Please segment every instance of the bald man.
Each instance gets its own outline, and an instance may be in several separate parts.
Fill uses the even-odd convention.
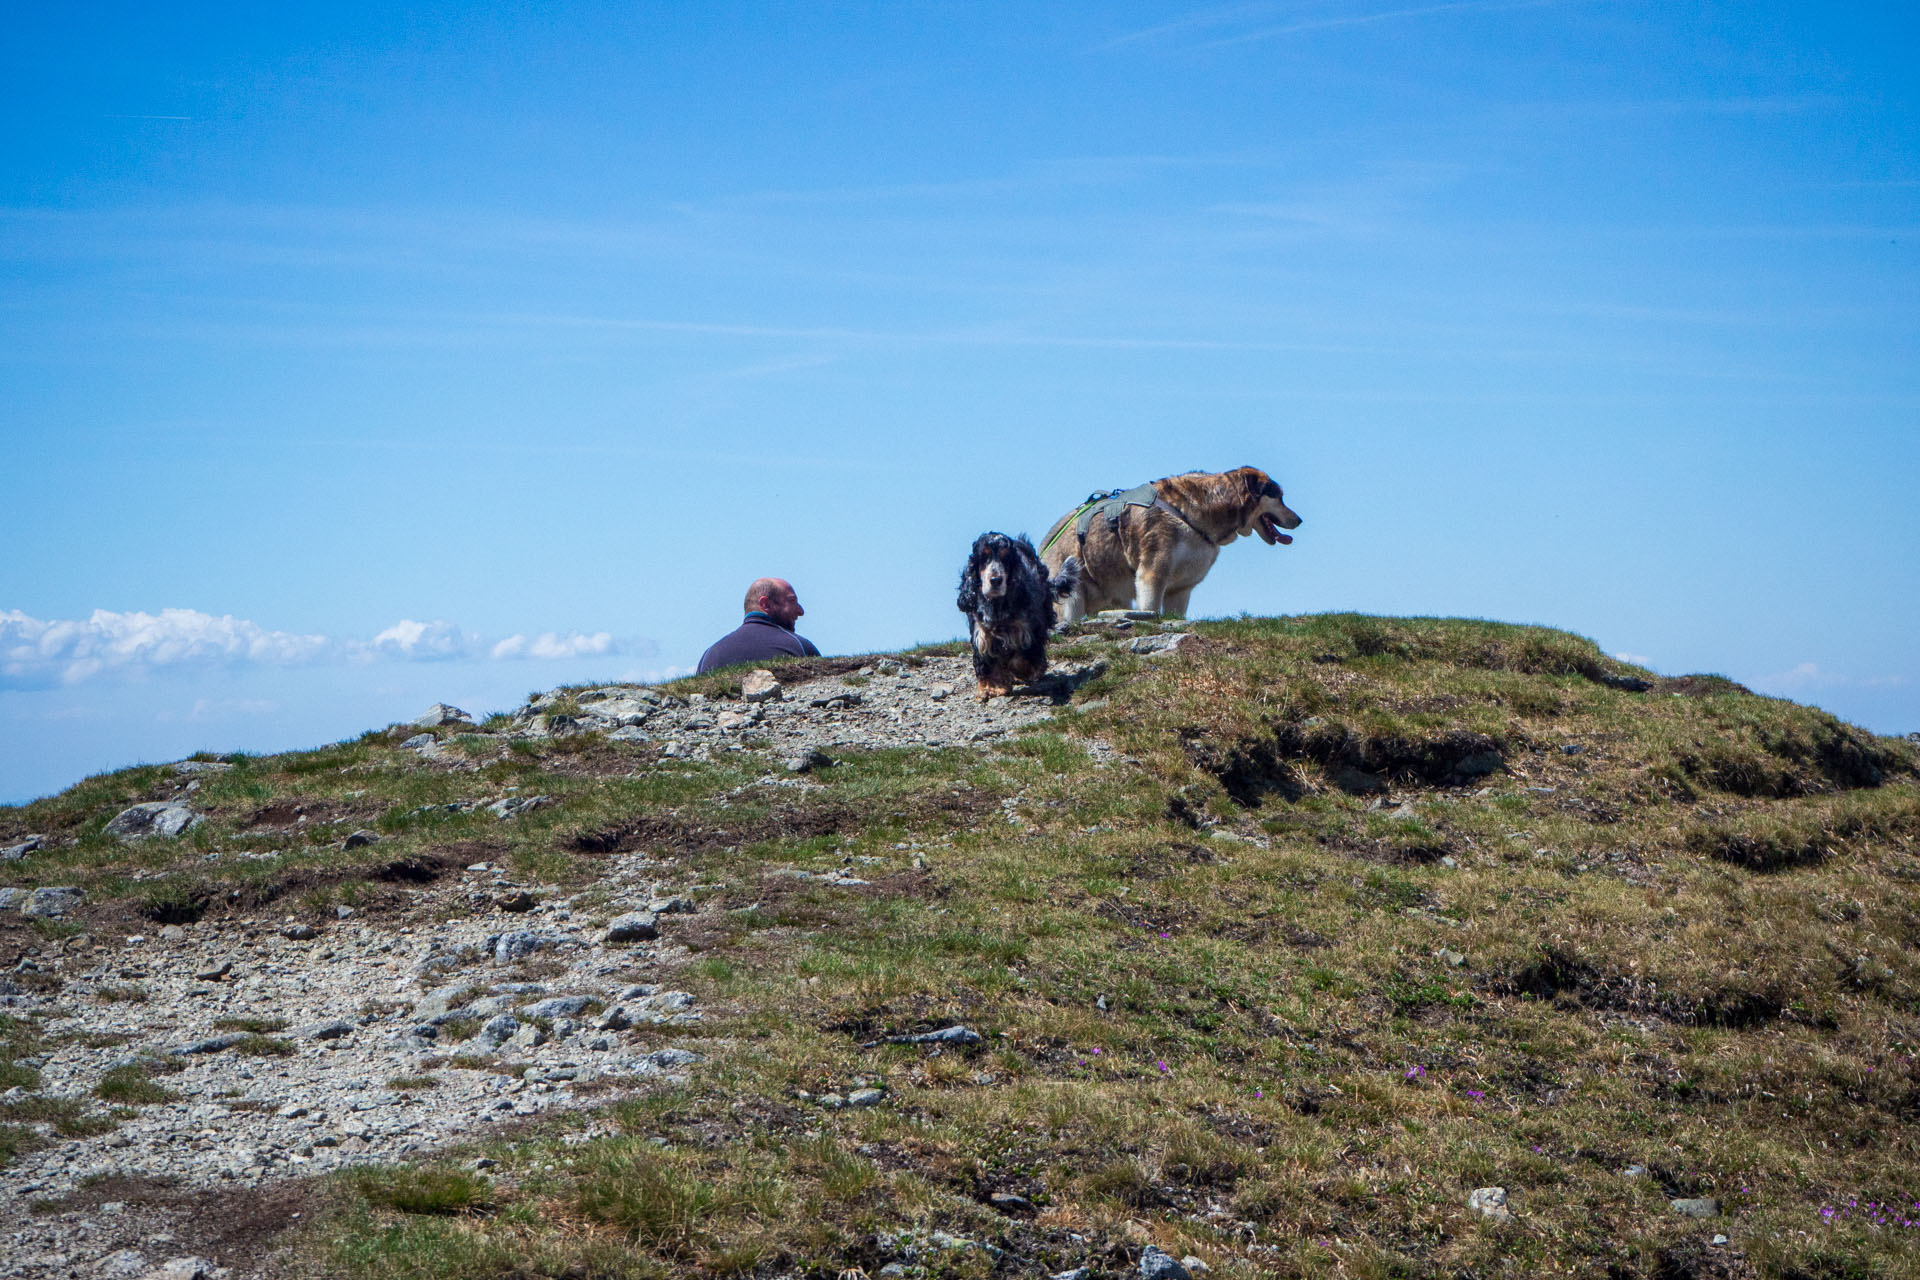
[[[793,587],[783,579],[761,577],[750,586],[745,597],[745,617],[741,626],[712,645],[701,658],[697,670],[703,673],[722,667],[780,656],[820,656],[814,644],[793,632],[794,624],[804,613]]]

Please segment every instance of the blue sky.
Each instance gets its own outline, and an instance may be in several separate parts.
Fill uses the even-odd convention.
[[[1189,469],[1264,466],[1307,520],[1292,548],[1234,545],[1193,599],[1196,614],[1368,611],[1483,616],[1568,627],[1665,672],[1713,670],[1889,732],[1920,729],[1920,431],[1920,133],[1911,6],[1318,2],[1225,5],[911,5],[67,6],[14,15],[0,68],[0,440],[8,507],[0,528],[0,802],[53,791],[92,771],[196,750],[313,746],[450,701],[485,712],[562,681],[673,673],[733,623],[748,579],[788,575],[809,611],[799,629],[831,653],[958,636],[952,586],[969,540],[984,528],[1038,532],[1086,492]]]

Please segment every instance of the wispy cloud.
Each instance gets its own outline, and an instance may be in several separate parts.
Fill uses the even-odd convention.
[[[614,639],[609,633],[601,632],[590,635],[576,632],[563,635],[547,632],[531,638],[517,634],[500,641],[490,648],[490,656],[496,659],[529,658],[550,660],[609,654],[614,653]]]
[[[1764,692],[1785,694],[1800,693],[1822,689],[1851,688],[1887,688],[1908,685],[1909,677],[1899,674],[1859,676],[1824,669],[1815,662],[1801,662],[1789,669],[1762,677],[1752,682],[1754,688]]]
[[[1267,20],[1279,7],[1266,3],[1200,10],[1169,21],[1116,36],[1095,47],[1097,51],[1158,42],[1175,42],[1192,49],[1212,49],[1252,43],[1314,32],[1380,24],[1439,15],[1505,11],[1550,7],[1570,0],[1445,0],[1445,2],[1352,12],[1334,12],[1311,16],[1290,16],[1277,21]],[[1242,29],[1193,38],[1236,26]]]
[[[532,636],[517,634],[495,642],[443,620],[402,620],[367,640],[273,630],[247,620],[172,607],[155,613],[98,610],[83,620],[41,620],[17,610],[0,611],[0,688],[38,688],[76,684],[108,675],[137,676],[164,669],[196,667],[290,666],[391,661],[445,661],[459,659],[546,660],[652,652],[646,641],[618,641],[611,633],[545,632]]]

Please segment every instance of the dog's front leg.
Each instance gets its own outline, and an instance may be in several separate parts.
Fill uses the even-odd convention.
[[[1135,589],[1133,605],[1134,609],[1157,614],[1161,612],[1164,601],[1164,584],[1143,568],[1136,572]]]
[[[1192,588],[1188,587],[1175,591],[1169,591],[1164,594],[1162,602],[1162,612],[1165,616],[1184,619],[1187,615],[1190,596]]]

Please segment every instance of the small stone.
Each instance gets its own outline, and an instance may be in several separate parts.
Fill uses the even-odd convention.
[[[169,838],[177,836],[199,824],[202,817],[187,806],[176,801],[139,803],[120,812],[106,826],[104,833],[124,842],[152,838]]]
[[[782,687],[770,671],[763,669],[754,669],[745,676],[742,683],[742,697],[744,701],[755,704],[779,700],[785,695]]]
[[[175,943],[184,941],[186,937],[186,930],[178,925],[165,925],[159,931],[158,935],[160,940],[167,943]]]
[[[1003,1212],[1019,1212],[1030,1211],[1034,1206],[1026,1197],[1010,1192],[996,1192],[989,1195],[988,1200],[989,1204]]]
[[[471,716],[463,710],[445,703],[436,703],[424,714],[411,722],[414,727],[428,729],[446,725],[459,725],[472,726],[473,722]]]
[[[40,850],[43,846],[45,837],[41,835],[29,835],[23,841],[0,848],[0,861],[17,861],[29,854]]]
[[[648,904],[646,910],[658,914],[689,914],[697,911],[697,905],[689,898],[678,896],[652,899]]]
[[[656,1051],[645,1056],[644,1061],[661,1070],[668,1070],[678,1067],[695,1064],[701,1061],[700,1056],[692,1051],[678,1048],[669,1048]]]
[[[1128,641],[1122,646],[1129,652],[1150,657],[1160,657],[1176,654],[1196,638],[1192,632],[1175,632],[1143,636]]]
[[[352,1023],[342,1020],[334,1020],[308,1026],[296,1032],[302,1039],[326,1041],[342,1038],[351,1035],[355,1028]]]
[[[793,774],[803,774],[831,766],[836,762],[818,747],[810,747],[804,752],[789,758],[785,763],[786,771]]]
[[[950,683],[936,683],[928,690],[930,699],[936,701],[941,701],[952,695],[954,688]]]
[[[510,1038],[501,1046],[503,1050],[518,1053],[524,1053],[547,1042],[549,1038],[545,1030],[533,1023],[526,1023],[520,1025]]]
[[[519,890],[504,894],[495,902],[499,909],[511,913],[525,913],[533,910],[537,904],[538,900],[533,893],[523,890]]]
[[[483,1046],[496,1049],[505,1044],[522,1028],[520,1022],[511,1015],[503,1013],[492,1018],[476,1033],[474,1040]]]
[[[296,1103],[287,1103],[277,1109],[275,1113],[277,1117],[285,1119],[299,1118],[308,1114],[308,1109],[303,1105]]]
[[[1708,1218],[1718,1216],[1720,1208],[1717,1198],[1678,1198],[1670,1201],[1670,1206],[1676,1213],[1693,1218]]]
[[[1468,1206],[1470,1210],[1494,1221],[1511,1221],[1512,1215],[1507,1207],[1507,1191],[1501,1187],[1483,1187],[1473,1191],[1468,1198]]]
[[[935,1031],[917,1034],[886,1037],[886,1042],[902,1044],[956,1044],[969,1045],[981,1043],[983,1038],[979,1033],[960,1025],[954,1025]]]
[[[225,1275],[225,1269],[217,1267],[212,1261],[196,1256],[187,1256],[173,1258],[147,1274],[144,1280],[215,1280],[216,1276]]]
[[[859,705],[864,701],[864,695],[854,690],[842,690],[811,700],[809,704],[813,709],[840,710]]]
[[[227,1033],[177,1046],[169,1051],[172,1055],[181,1056],[202,1055],[224,1051],[248,1038],[245,1033]]]
[[[233,964],[232,960],[226,960],[213,968],[192,974],[196,981],[218,981],[227,977],[233,969]]]
[[[281,932],[283,936],[291,940],[300,941],[311,940],[318,936],[318,931],[313,926],[302,923],[295,923],[284,927]]]
[[[1632,1164],[1621,1170],[1621,1176],[1627,1178],[1636,1178],[1648,1176],[1648,1168],[1642,1164]]]
[[[847,1105],[851,1107],[870,1107],[879,1105],[885,1098],[886,1094],[885,1090],[877,1088],[865,1088],[851,1091],[847,1096]]]
[[[541,950],[553,948],[561,940],[525,931],[512,931],[497,936],[489,940],[494,963],[501,965],[513,963]]]
[[[1715,1247],[1720,1247],[1729,1243],[1729,1238],[1723,1234],[1716,1233],[1711,1240],[1711,1245]]]
[[[1460,952],[1443,948],[1433,954],[1450,967],[1463,967],[1466,962],[1466,957]]]
[[[501,820],[506,820],[554,803],[553,798],[545,794],[526,797],[509,797],[494,802],[486,807],[486,811],[491,813]]]
[[[400,744],[400,749],[407,750],[421,750],[431,747],[437,747],[438,739],[431,733],[421,733],[410,737]]]
[[[335,917],[340,920],[345,920],[353,917],[355,912],[353,907],[342,904],[335,907]]]
[[[1211,1268],[1206,1262],[1195,1255],[1186,1255],[1181,1260],[1183,1265],[1194,1275],[1201,1275],[1210,1272]]]
[[[628,1029],[633,1025],[631,1016],[623,1006],[616,1005],[597,1018],[593,1025],[596,1030],[607,1031],[618,1031]]]
[[[1139,1273],[1143,1280],[1191,1280],[1191,1273],[1183,1264],[1155,1246],[1149,1245],[1143,1249],[1139,1262]]]
[[[607,943],[622,943],[652,940],[658,937],[657,917],[651,911],[637,911],[623,914],[610,921],[604,936]]]
[[[148,1259],[138,1250],[128,1248],[116,1251],[99,1260],[96,1266],[96,1273],[107,1280],[129,1280],[150,1270]]]
[[[576,1016],[584,1012],[592,1001],[592,997],[580,995],[549,997],[527,1007],[523,1012],[530,1017],[551,1019]]]
[[[84,903],[86,896],[81,888],[69,886],[35,888],[26,898],[21,908],[22,915],[31,918],[58,919],[77,909]]]
[[[381,838],[378,834],[370,830],[361,829],[351,833],[344,839],[344,848],[349,849],[365,847],[378,843]]]
[[[1086,1267],[1077,1267],[1057,1273],[1053,1273],[1049,1280],[1089,1280],[1092,1275],[1091,1269]]]

